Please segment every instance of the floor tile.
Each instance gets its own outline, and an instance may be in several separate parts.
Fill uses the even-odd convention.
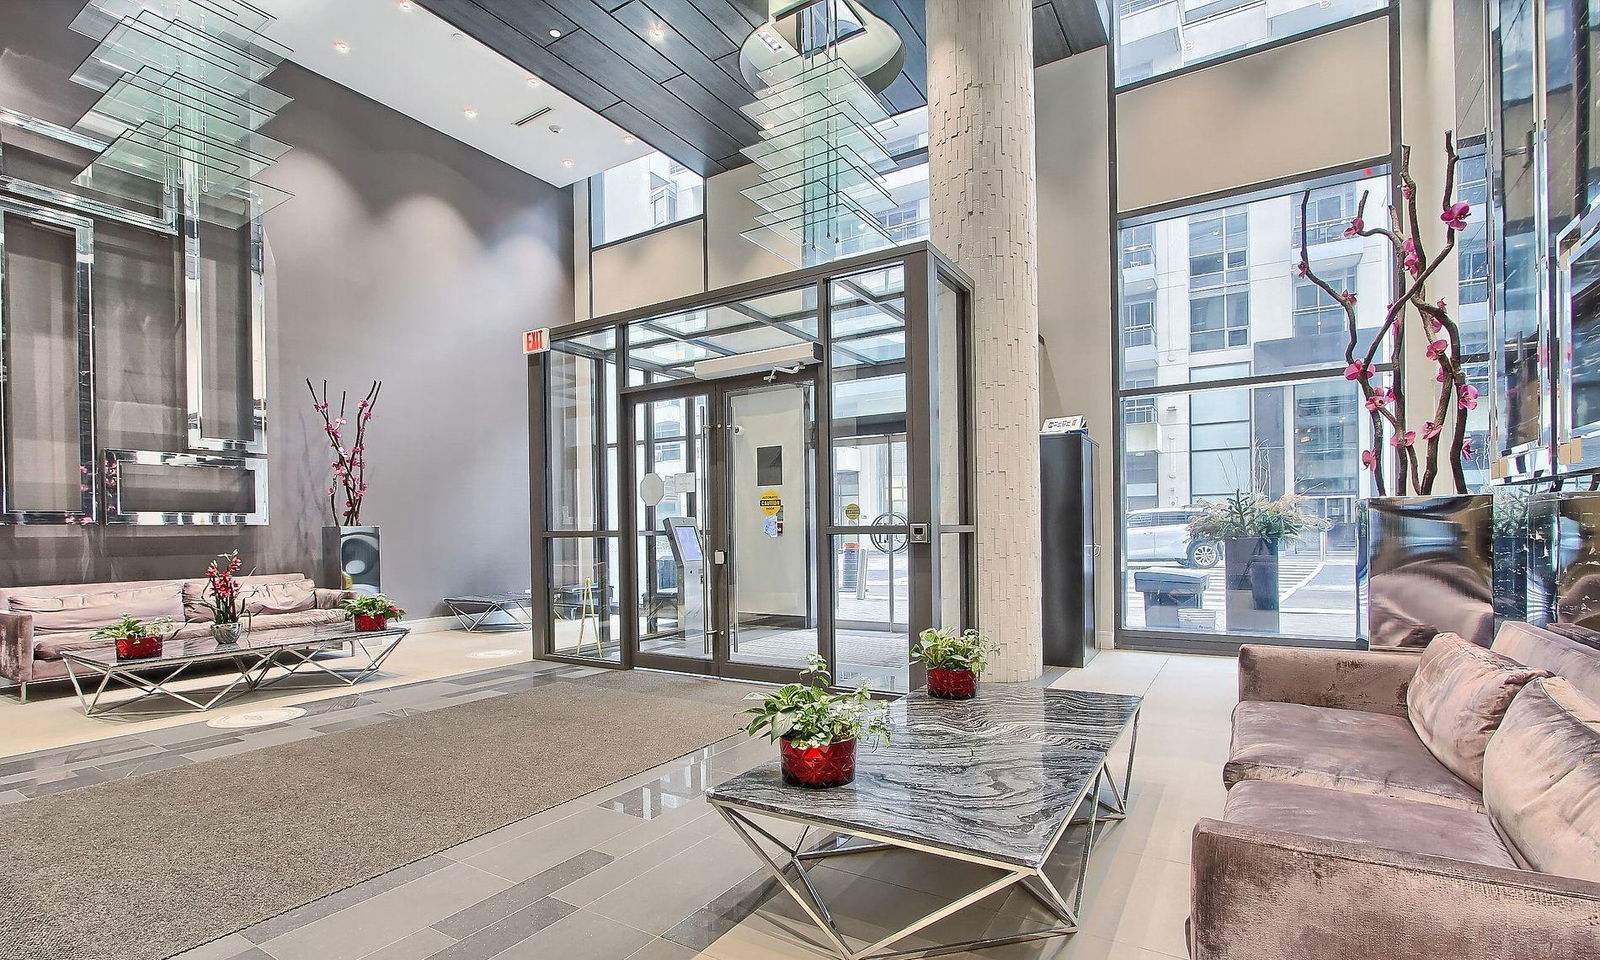
[[[701,955],[700,951],[688,948],[680,944],[665,940],[657,939],[646,944],[627,956],[625,960],[694,960]]]
[[[673,857],[704,839],[703,834],[679,828],[616,859],[554,892],[563,899],[579,906],[584,906],[635,878],[647,870]]]
[[[595,851],[586,851],[568,859],[532,877],[434,924],[435,928],[457,939],[462,939],[554,893],[612,863],[612,857]],[[562,897],[568,902],[577,905],[577,901]]]
[[[521,882],[573,856],[595,848],[599,842],[632,828],[640,822],[633,817],[595,807],[590,807],[547,826],[542,826],[468,858],[465,862],[479,869],[501,876],[514,883]]]
[[[622,960],[654,940],[650,935],[604,917],[580,909],[498,955],[495,960],[588,960]]]
[[[491,960],[569,915],[578,908],[555,898],[545,898],[526,906],[503,918],[475,932],[437,954],[433,960]]]
[[[592,902],[586,908],[592,911],[660,937],[751,873],[759,864],[747,849],[731,840],[706,838]]]
[[[244,929],[241,933],[252,942],[260,944],[334,914],[346,908],[451,865],[452,861],[438,856],[419,860],[253,925]]]
[[[427,927],[361,958],[361,960],[428,960],[455,943],[454,939],[431,927]]]
[[[508,881],[457,862],[442,868],[260,944],[277,960],[356,960],[506,889]]]

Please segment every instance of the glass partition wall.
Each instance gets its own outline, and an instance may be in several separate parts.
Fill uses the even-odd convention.
[[[549,601],[535,620],[535,649],[540,656],[617,667],[640,666],[754,680],[793,681],[813,655],[825,658],[838,682],[903,692],[923,682],[908,660],[912,637],[929,626],[969,627],[974,526],[968,499],[967,279],[926,243],[918,243],[554,330],[550,352],[530,358],[534,464],[534,594]]]

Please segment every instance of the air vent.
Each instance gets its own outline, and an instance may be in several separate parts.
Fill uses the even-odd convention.
[[[549,106],[545,106],[515,121],[514,125],[518,127],[523,127],[535,121],[551,112],[553,108]]]

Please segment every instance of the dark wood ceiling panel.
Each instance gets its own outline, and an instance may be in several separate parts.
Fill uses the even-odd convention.
[[[1071,54],[1071,49],[1052,0],[1041,0],[1032,8],[1034,41],[1034,65],[1039,66],[1065,58]]]
[[[1105,46],[1108,41],[1108,30],[1098,0],[1051,0],[1071,53],[1075,54]],[[1036,44],[1037,40],[1037,23],[1036,19]]]
[[[416,0],[431,11],[590,108],[696,171],[708,175],[745,164],[740,149],[758,140],[757,126],[739,111],[755,98],[743,80],[739,49],[755,28],[766,22],[767,0]],[[891,24],[905,44],[904,69],[882,95],[893,113],[915,109],[926,104],[926,0],[856,0],[862,7]],[[1042,64],[1106,43],[1097,0],[1034,0],[1035,60]],[[562,31],[559,39],[548,35],[551,29]]]
[[[648,38],[651,28],[659,24],[664,31],[661,39],[652,41],[653,45],[682,72],[686,74],[725,104],[736,109],[754,101],[754,95],[742,82],[725,73],[694,41],[678,32],[675,24],[662,18],[643,0],[631,0],[612,14],[626,26],[642,37]],[[740,124],[736,132],[741,136],[755,131],[753,125]],[[711,31],[717,38],[724,39],[719,32]]]
[[[741,45],[725,35],[696,5],[695,0],[648,0],[647,7],[680,36],[713,61],[739,49]],[[640,0],[624,0],[624,5],[636,4]]]
[[[552,29],[558,30],[563,34],[571,33],[578,27],[572,20],[543,0],[474,0],[477,4],[540,45],[547,45],[557,39],[549,34]]]

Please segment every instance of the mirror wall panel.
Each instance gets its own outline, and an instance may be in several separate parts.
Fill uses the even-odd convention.
[[[13,523],[91,523],[95,517],[94,464],[95,437],[94,426],[91,269],[94,239],[93,224],[86,219],[32,205],[0,200],[0,520]]]
[[[265,454],[266,381],[262,256],[262,237],[258,222],[236,228],[197,221],[190,231],[187,262],[186,353],[188,385],[188,444],[191,449]]]
[[[166,185],[125,173],[109,172],[97,184],[104,189],[73,184],[74,179],[107,145],[95,137],[0,107],[0,189],[27,198],[95,217],[115,220],[170,234],[176,233],[172,192]]]

